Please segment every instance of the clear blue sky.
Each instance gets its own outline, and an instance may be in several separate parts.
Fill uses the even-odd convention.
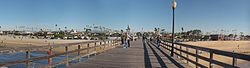
[[[54,25],[58,23],[58,27],[62,27],[66,26],[70,29],[83,29],[84,26],[88,24],[90,25],[92,24],[101,25],[115,29],[125,29],[128,23],[134,31],[140,31],[142,27],[146,30],[151,30],[155,27],[165,28],[169,32],[171,32],[172,18],[171,0],[0,0],[0,25],[3,27],[0,29],[14,29],[14,27],[18,25],[27,26],[31,26],[41,28],[49,27],[53,29]],[[237,30],[237,32],[243,32],[246,34],[250,34],[250,0],[177,0],[176,19],[176,30],[180,31],[183,26],[185,30],[196,29],[200,29],[207,32],[214,32],[219,31],[222,29],[227,31],[232,32],[232,30]]]

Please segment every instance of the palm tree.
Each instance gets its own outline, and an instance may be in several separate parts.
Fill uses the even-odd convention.
[[[181,36],[182,34],[183,42],[184,40],[184,35],[185,35],[183,31],[184,31],[184,30],[183,26],[181,29],[182,31]]]
[[[165,29],[161,29],[161,32],[165,32]]]
[[[59,25],[55,24],[56,29],[57,29],[57,26]],[[56,31],[56,30],[55,30],[55,31]]]
[[[40,29],[41,32],[43,32],[43,29]]]
[[[181,29],[183,33],[184,29],[184,28],[182,27]]]
[[[154,28],[154,31],[157,32],[157,28]]]
[[[201,30],[193,30],[193,34],[195,39],[197,40],[201,35]]]
[[[67,27],[63,27],[65,28],[65,33],[67,31]]]
[[[241,39],[245,39],[244,38],[243,32],[240,32],[241,37],[240,35]]]

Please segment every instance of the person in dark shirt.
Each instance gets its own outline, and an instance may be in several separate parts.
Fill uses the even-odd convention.
[[[160,47],[161,39],[160,41],[160,36],[157,36],[156,40],[157,38],[157,47]]]
[[[124,45],[124,37],[123,30],[121,30],[121,45]]]

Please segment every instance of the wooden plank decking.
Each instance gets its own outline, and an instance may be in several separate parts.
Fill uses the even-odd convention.
[[[186,64],[178,61],[174,58],[167,55],[169,55],[166,49],[160,48],[155,47],[154,45],[149,43],[148,45],[146,42],[145,46],[141,40],[136,40],[138,41],[131,42],[131,46],[130,48],[126,48],[118,47],[107,51],[94,57],[89,59],[86,61],[70,65],[68,68],[185,68],[183,67],[187,68],[191,67]]]

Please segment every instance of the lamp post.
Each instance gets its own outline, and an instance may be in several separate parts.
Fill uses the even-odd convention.
[[[173,18],[172,31],[172,43],[171,54],[172,58],[174,54],[173,55],[174,51],[174,22],[175,18],[174,20],[175,16],[174,10],[176,9],[176,4],[177,6],[176,0],[173,0],[172,4],[173,14]]]

